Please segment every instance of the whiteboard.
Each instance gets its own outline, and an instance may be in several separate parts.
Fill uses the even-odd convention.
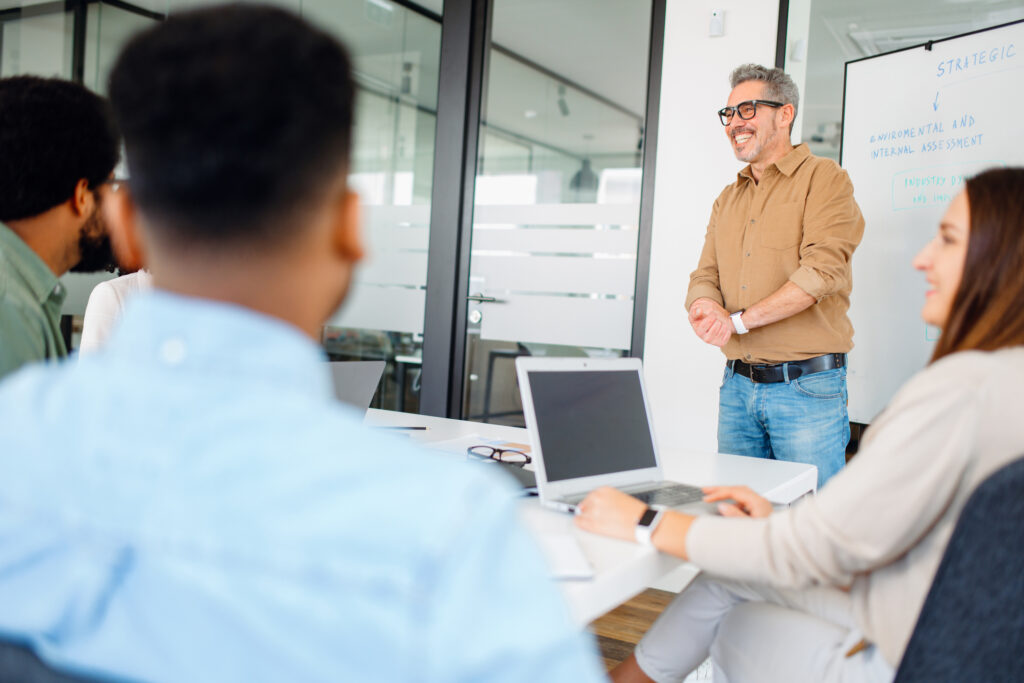
[[[882,410],[903,383],[926,364],[940,332],[920,320],[926,287],[924,276],[911,267],[912,258],[932,238],[949,202],[963,187],[964,179],[992,166],[1024,165],[1024,139],[1018,123],[1024,116],[1024,21],[846,63],[841,163],[852,179],[855,197],[866,220],[864,237],[853,258],[853,285],[850,315],[855,331],[848,376],[850,420],[868,423]]]

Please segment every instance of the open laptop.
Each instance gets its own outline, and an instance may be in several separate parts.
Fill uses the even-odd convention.
[[[386,365],[386,361],[333,361],[329,362],[335,396],[337,400],[352,406],[363,413],[368,409]]]
[[[602,486],[612,486],[641,499],[649,505],[686,506],[687,511],[706,513],[714,510],[703,502],[699,487],[665,481],[659,459],[643,381],[641,360],[633,358],[600,359],[520,357],[515,361],[527,426],[530,433],[539,496],[543,504],[570,512],[590,491]]]

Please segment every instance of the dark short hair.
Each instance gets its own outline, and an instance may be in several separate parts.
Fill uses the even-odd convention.
[[[336,39],[291,12],[268,6],[230,5],[183,12],[135,36],[124,48],[111,72],[109,90],[115,114],[124,136],[132,195],[153,231],[176,242],[209,246],[268,244],[283,240],[298,213],[320,197],[347,167],[351,136],[354,90],[348,54]]]
[[[966,350],[994,350],[1024,344],[1024,168],[993,168],[967,180],[965,186],[969,208],[969,229],[968,246],[960,284],[952,303],[949,315],[932,357],[933,362],[951,353]]]
[[[78,182],[84,178],[93,190],[107,180],[119,160],[118,137],[107,101],[80,85],[66,80],[28,76],[0,79],[0,221],[18,220],[38,215],[70,199]]]

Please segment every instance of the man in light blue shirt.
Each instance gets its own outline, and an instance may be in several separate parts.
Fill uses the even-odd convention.
[[[345,186],[354,89],[347,56],[334,39],[280,8],[235,6],[178,14],[131,40],[112,71],[109,91],[125,140],[132,187],[112,194],[105,205],[125,265],[146,261],[156,289],[133,300],[105,350],[76,364],[24,369],[0,388],[0,637],[25,643],[56,668],[88,675],[155,681],[594,681],[603,678],[592,640],[573,625],[534,543],[517,520],[515,492],[493,471],[417,451],[404,439],[364,429],[359,415],[332,401],[328,371],[316,341],[320,327],[343,298],[360,251],[356,198]]]

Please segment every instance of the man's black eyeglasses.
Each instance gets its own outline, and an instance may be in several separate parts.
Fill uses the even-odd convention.
[[[483,445],[469,447],[466,452],[472,456],[485,459],[489,458],[501,462],[522,467],[532,461],[531,457],[525,453],[521,451],[510,449],[504,449]]]
[[[741,120],[748,120],[753,118],[756,114],[757,105],[763,105],[775,108],[779,108],[786,105],[780,102],[760,100],[751,100],[742,102],[732,107],[728,106],[717,111],[723,126],[728,125],[732,119],[734,114],[738,114]]]

